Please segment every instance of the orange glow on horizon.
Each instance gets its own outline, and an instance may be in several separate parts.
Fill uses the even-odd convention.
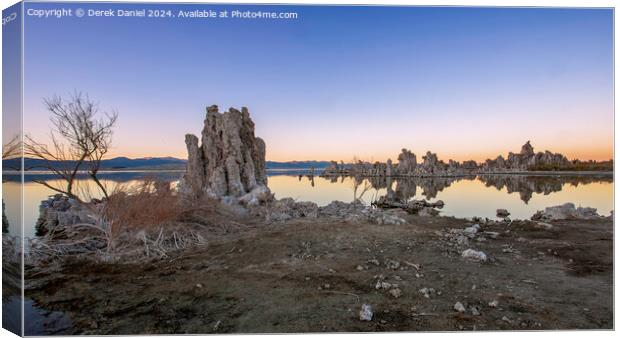
[[[352,162],[354,157],[364,161],[374,162],[377,161],[384,162],[389,159],[396,163],[400,149],[388,154],[370,155],[366,156],[350,154],[339,154],[328,152],[321,152],[321,149],[314,149],[311,151],[298,153],[293,155],[286,153],[274,152],[270,153],[268,147],[267,152],[267,161],[285,162],[294,161],[337,161]],[[597,161],[605,161],[613,159],[613,146],[605,148],[598,148],[590,150],[586,149],[577,149],[549,150],[554,153],[560,153],[564,155],[570,160],[578,159],[584,161],[592,160]],[[494,159],[500,155],[507,158],[509,152],[518,153],[519,149],[501,152],[482,151],[474,153],[444,153],[436,151],[439,159],[445,162],[451,159],[460,162],[468,160],[474,160],[479,163],[483,162],[487,159]],[[121,157],[136,158],[161,157],[172,157],[182,159],[186,159],[188,154],[184,151],[170,152],[153,152],[123,151],[120,149],[111,153],[107,158]],[[418,162],[422,161],[422,156],[426,155],[426,151],[418,151],[411,149],[417,156]],[[534,148],[535,152],[544,151],[546,150]]]

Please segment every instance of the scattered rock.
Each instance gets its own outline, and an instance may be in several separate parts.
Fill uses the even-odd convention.
[[[484,252],[471,249],[468,249],[462,252],[462,256],[463,258],[475,261],[486,262],[487,260],[487,256]]]
[[[505,218],[509,216],[511,214],[505,209],[497,209],[496,212],[496,216],[500,218]]]
[[[388,212],[378,212],[378,214],[375,218],[375,223],[379,225],[400,225],[407,224],[406,220],[392,213]]]
[[[367,261],[368,263],[378,266],[380,265],[380,262],[375,258],[372,259]]]
[[[426,287],[419,290],[419,293],[423,294],[424,297],[428,299],[433,295],[435,295],[436,292],[434,288],[426,288]]]
[[[371,305],[367,304],[363,304],[359,313],[359,319],[362,321],[371,321],[373,317],[373,313]]]
[[[430,207],[423,207],[418,213],[419,216],[432,216],[430,217],[438,216],[440,212],[434,208]]]
[[[312,202],[297,202],[291,198],[284,198],[271,203],[265,208],[266,212],[266,219],[269,221],[284,221],[297,218],[317,218],[319,214],[319,208],[317,204]]]
[[[486,231],[482,233],[488,237],[493,239],[497,239],[498,238],[500,234],[499,232]]]
[[[475,235],[480,229],[480,225],[479,224],[475,224],[471,226],[464,229],[463,232],[466,235],[471,238],[473,238]]]
[[[464,306],[461,302],[456,302],[454,305],[454,310],[460,313],[465,313],[466,311],[465,307]]]
[[[380,290],[382,289],[385,290],[392,288],[392,284],[384,281],[379,280],[381,281],[377,281],[376,286],[375,284],[375,289]]]
[[[402,292],[399,288],[395,288],[391,290],[390,289],[389,294],[395,298],[399,298],[402,294]]]
[[[389,269],[395,270],[399,268],[400,266],[400,262],[394,260],[388,259],[387,259],[385,263],[386,267]]]

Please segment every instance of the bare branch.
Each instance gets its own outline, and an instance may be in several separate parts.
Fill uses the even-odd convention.
[[[51,171],[60,177],[65,183],[66,189],[53,189],[75,198],[74,185],[77,175],[81,170],[85,170],[94,181],[105,197],[108,197],[107,190],[97,177],[103,159],[109,151],[112,139],[112,130],[118,116],[117,112],[99,112],[98,105],[77,91],[67,101],[57,95],[43,100],[50,114],[50,121],[53,127],[50,134],[50,144],[46,145],[36,141],[30,136],[26,136],[24,150],[26,155],[42,160],[41,168]]]

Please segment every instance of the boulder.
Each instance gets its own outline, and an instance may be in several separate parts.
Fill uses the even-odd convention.
[[[373,317],[373,315],[372,306],[368,304],[362,304],[361,310],[359,312],[359,319],[362,321],[371,321]]]
[[[81,223],[91,224],[95,224],[96,220],[93,214],[93,210],[71,198],[61,194],[57,194],[41,202],[39,209],[39,217],[35,225],[36,235],[40,236],[44,235],[58,226],[64,226],[73,225]]]
[[[545,222],[557,220],[576,219],[597,219],[603,217],[597,213],[597,208],[581,207],[577,207],[576,209],[574,203],[565,203],[565,204],[556,206],[548,207],[543,211],[539,211],[531,217],[532,220]]]
[[[481,251],[477,251],[472,249],[468,249],[462,252],[462,257],[466,259],[476,261],[485,262],[487,261],[487,257],[485,253]]]

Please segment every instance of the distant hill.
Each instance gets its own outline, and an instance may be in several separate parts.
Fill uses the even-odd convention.
[[[188,160],[169,157],[137,158],[133,159],[125,157],[117,157],[115,158],[103,160],[101,170],[184,170]],[[317,170],[326,168],[330,162],[328,161],[296,161],[284,162],[266,161],[266,169],[309,169],[314,167]],[[44,161],[32,158],[24,158],[24,163],[26,170],[45,170]],[[20,167],[21,159],[19,158],[3,160],[3,170],[15,170]],[[55,168],[61,168],[64,166],[70,167],[73,163],[69,161],[54,162]]]
[[[125,157],[117,157],[115,158],[103,160],[101,164],[101,170],[183,170],[186,164],[186,160],[169,157],[151,158],[142,158],[132,159]],[[39,159],[29,158],[24,158],[24,165],[27,170],[45,170],[44,163],[46,162]],[[13,159],[3,160],[3,170],[9,170],[19,168],[21,160],[19,157]],[[53,163],[55,168],[69,167],[73,165],[74,161],[58,161]]]

